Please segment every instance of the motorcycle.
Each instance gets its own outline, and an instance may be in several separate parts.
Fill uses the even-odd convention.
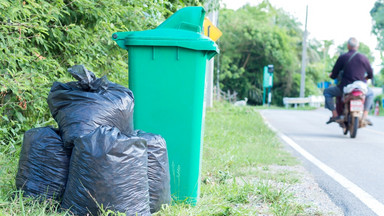
[[[344,106],[343,107],[343,112],[341,118],[338,122],[340,126],[343,130],[343,134],[346,135],[349,131],[351,139],[356,137],[358,128],[361,128],[367,126],[366,122],[362,119],[364,108],[365,96],[368,90],[367,84],[361,81],[356,81],[344,87],[343,92],[344,92],[343,97],[340,105]]]

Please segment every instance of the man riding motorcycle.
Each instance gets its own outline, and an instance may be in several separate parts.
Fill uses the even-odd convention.
[[[347,46],[349,51],[347,53],[340,55],[336,62],[330,75],[330,78],[334,79],[338,78],[339,82],[337,86],[333,86],[325,89],[323,93],[325,98],[325,108],[329,109],[332,113],[332,116],[326,124],[339,121],[341,119],[335,107],[334,102],[334,97],[342,97],[343,93],[343,88],[347,85],[359,80],[366,82],[366,80],[373,78],[373,73],[372,68],[366,56],[362,54],[357,52],[358,46],[359,48],[359,43],[356,38],[352,37],[348,40]],[[367,125],[372,125],[372,123],[367,117],[370,109],[373,103],[374,96],[372,91],[369,87],[366,96],[364,106],[363,119]]]

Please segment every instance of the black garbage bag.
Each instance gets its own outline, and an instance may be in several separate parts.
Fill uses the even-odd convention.
[[[171,200],[170,184],[170,180],[169,165],[166,144],[165,140],[159,135],[144,132],[144,131],[137,130],[136,132],[137,136],[144,138],[147,142],[148,162],[148,182],[149,186],[150,206],[151,214],[160,210],[163,204],[170,204]]]
[[[110,210],[125,213],[129,216],[134,215],[150,215],[148,187],[147,166],[147,145],[145,140],[136,136],[129,136],[123,135],[116,127],[102,126],[89,134],[76,139],[74,145],[70,164],[70,168],[68,180],[61,207],[67,209],[76,215],[86,215],[89,211],[92,215],[96,215],[101,212],[99,206],[103,206],[103,210]]]
[[[29,196],[60,200],[64,192],[68,174],[70,157],[71,151],[64,147],[61,137],[58,134],[59,130],[49,127],[30,129],[25,133],[19,161],[18,172],[16,176],[16,187],[24,191],[24,196]]]
[[[79,81],[75,82],[63,83],[55,82],[51,88],[47,101],[52,115],[59,125],[60,133],[66,147],[73,148],[73,142],[76,138],[87,134],[102,125],[108,125],[117,127],[123,134],[129,134],[133,132],[133,110],[134,104],[133,93],[128,89],[120,85],[108,81],[106,77],[96,78],[94,74],[82,65],[76,65],[67,70]]]

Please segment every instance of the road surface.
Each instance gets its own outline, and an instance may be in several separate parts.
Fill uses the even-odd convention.
[[[285,110],[265,110],[259,111],[262,115],[271,126],[278,131],[290,150],[304,161],[304,165],[314,176],[319,185],[330,197],[335,203],[343,209],[345,215],[350,216],[359,216],[384,215],[384,117],[370,117],[374,125],[370,127],[363,128],[358,130],[356,138],[352,139],[347,135],[342,135],[342,129],[335,123],[327,125],[324,123],[330,118],[330,112],[322,108],[311,111]]]

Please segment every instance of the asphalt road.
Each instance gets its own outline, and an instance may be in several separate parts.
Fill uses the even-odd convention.
[[[320,187],[326,192],[336,205],[340,206],[343,210],[345,215],[350,216],[359,216],[384,215],[384,211],[373,210],[372,206],[384,207],[384,117],[370,117],[374,125],[369,127],[363,128],[358,130],[356,138],[352,139],[347,135],[343,135],[342,130],[335,122],[326,126],[325,122],[330,118],[330,112],[322,108],[312,111],[280,110],[262,110],[261,113],[269,124],[283,134],[292,140],[307,152],[361,189],[363,194],[362,196],[355,195],[352,189],[335,180],[332,176],[328,175],[311,161],[307,159],[287,144],[287,148],[295,155],[302,159],[306,168],[312,173]],[[367,201],[375,201],[371,206],[366,204],[365,193],[371,196]]]

